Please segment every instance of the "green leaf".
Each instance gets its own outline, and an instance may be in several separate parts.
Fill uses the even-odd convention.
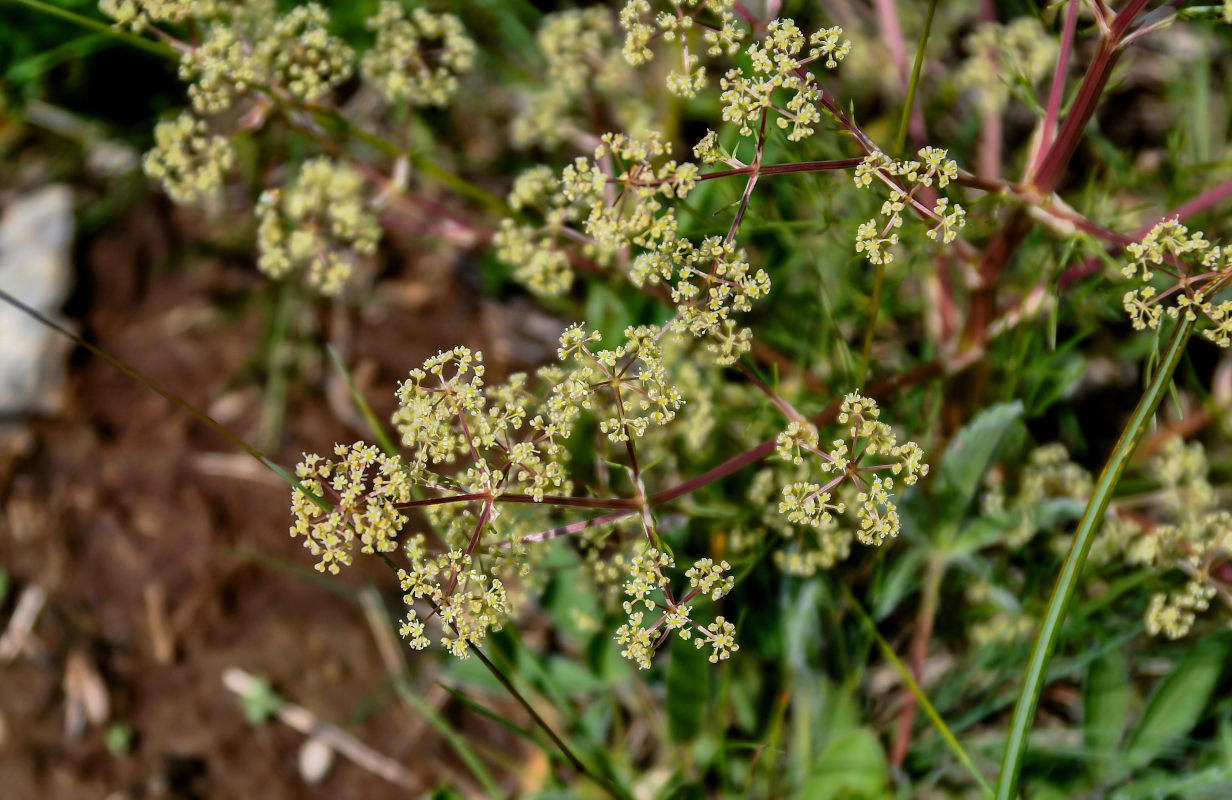
[[[780,617],[784,650],[784,662],[792,672],[803,672],[809,670],[810,662],[821,649],[821,623],[819,613],[823,600],[821,596],[821,585],[815,581],[809,581],[798,585],[797,591],[785,593],[782,600],[784,612]]]
[[[437,685],[452,696],[456,700],[477,713],[489,719],[538,747],[543,748],[548,755],[554,755],[553,751],[547,748],[529,731],[519,726],[470,697],[464,692],[437,680]]]
[[[262,724],[275,715],[284,707],[285,702],[273,689],[269,682],[262,678],[258,678],[253,683],[251,691],[241,697],[241,701],[245,717],[249,724],[254,726]]]
[[[1032,791],[1029,795],[1030,800],[1072,800],[1074,792],[1070,789],[1048,783],[1041,783],[1037,785],[1033,785]]]
[[[711,699],[711,674],[714,668],[708,661],[708,649],[697,649],[692,642],[677,640],[672,642],[666,681],[666,708],[671,738],[678,743],[694,740],[701,731],[706,709]]]
[[[888,790],[888,769],[883,749],[877,737],[866,728],[859,728],[834,739],[812,766],[800,796],[818,800],[884,797]]]
[[[1144,766],[1178,746],[1180,742],[1202,718],[1222,670],[1227,647],[1221,642],[1206,641],[1198,644],[1172,672],[1160,682],[1149,701],[1138,724],[1126,744],[1124,760],[1132,769]]]
[[[44,76],[55,67],[66,62],[83,59],[100,50],[114,46],[117,42],[108,36],[101,34],[88,34],[70,40],[60,45],[38,53],[12,64],[5,73],[4,78],[10,83],[19,84]]]
[[[557,691],[567,696],[603,693],[610,685],[583,665],[572,659],[560,656],[549,656],[546,662],[547,672],[550,680]]]
[[[899,674],[904,684],[915,697],[920,708],[964,767],[968,770],[986,796],[991,796],[993,791],[953,733],[940,716],[930,700],[916,682],[911,672],[898,656],[891,645],[878,631],[875,623],[862,607],[850,589],[844,584],[840,584],[843,594],[857,616],[863,621],[885,658]]]
[[[940,528],[953,530],[966,513],[980,485],[982,479],[1000,443],[1013,424],[1022,416],[1023,406],[1019,400],[1012,403],[995,405],[980,413],[956,435],[944,454],[935,482],[937,508],[936,523]]]
[[[1083,698],[1083,729],[1085,746],[1091,755],[1097,772],[1103,773],[1119,745],[1124,728],[1131,698],[1131,693],[1124,654],[1120,650],[1109,649],[1091,663],[1087,675]]]
[[[1232,765],[1217,765],[1194,772],[1176,774],[1172,773],[1157,774],[1128,784],[1110,795],[1110,800],[1154,800],[1158,798],[1183,798],[1187,800],[1225,800],[1232,795]]]
[[[399,450],[381,422],[374,413],[355,383],[352,375],[341,356],[332,345],[327,345],[327,350],[329,357],[335,368],[343,379],[353,403],[368,424],[374,436],[384,452],[388,455],[394,456],[398,454]]]
[[[500,788],[483,762],[471,747],[465,736],[425,701],[406,682],[400,681],[394,684],[400,697],[411,705],[450,745],[454,751],[467,767],[489,797],[496,798],[501,796]]]

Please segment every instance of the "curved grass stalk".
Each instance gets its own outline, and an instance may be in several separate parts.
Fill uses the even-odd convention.
[[[1095,485],[1092,496],[1080,521],[1068,554],[1058,577],[1036,640],[1011,722],[1003,754],[996,795],[997,800],[1012,800],[1017,796],[1018,784],[1028,744],[1030,730],[1046,679],[1047,670],[1061,632],[1061,628],[1092,543],[1119,479],[1142,438],[1154,414],[1171,384],[1171,378],[1183,355],[1185,346],[1195,326],[1195,321],[1181,319],[1169,340],[1154,375],[1122,433]]]
[[[327,345],[326,350],[333,365],[343,379],[353,403],[370,427],[382,450],[389,456],[395,456],[400,452],[384,426],[374,412],[364,396],[358,389],[350,372],[338,351],[331,345]]]

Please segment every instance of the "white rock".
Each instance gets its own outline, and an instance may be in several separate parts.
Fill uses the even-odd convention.
[[[334,760],[334,751],[332,747],[320,738],[313,736],[306,739],[301,746],[298,756],[298,764],[300,773],[303,780],[310,785],[318,784],[328,773]]]
[[[0,288],[41,313],[63,324],[59,311],[69,292],[72,277],[71,250],[74,228],[72,194],[66,185],[49,185],[22,196],[11,202],[0,221]],[[0,303],[0,418],[22,416],[33,413],[54,413],[62,408],[65,371],[65,357],[72,344],[68,339],[6,303]]]

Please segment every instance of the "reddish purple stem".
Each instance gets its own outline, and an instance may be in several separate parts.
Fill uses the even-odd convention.
[[[1061,102],[1064,94],[1064,89],[1076,28],[1077,16],[1080,4],[1079,0],[1070,0],[1061,42],[1061,47],[1054,72],[1038,150],[1030,171],[1032,176],[1041,165],[1045,154],[1051,145],[1056,132]]]

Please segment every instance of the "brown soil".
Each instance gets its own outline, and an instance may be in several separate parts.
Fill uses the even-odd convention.
[[[137,381],[80,349],[73,358],[66,412],[7,431],[0,459],[0,564],[12,578],[0,615],[1,633],[24,589],[37,585],[48,598],[22,653],[0,668],[0,798],[373,798],[409,796],[407,792],[339,757],[322,783],[310,787],[300,778],[296,756],[305,737],[277,721],[251,726],[220,675],[231,666],[268,678],[281,696],[344,728],[413,771],[425,789],[443,780],[470,794],[441,739],[396,700],[373,636],[359,605],[331,588],[376,585],[396,610],[397,590],[384,565],[366,558],[332,581],[314,580],[311,556],[288,536],[287,490],[219,435]],[[188,258],[178,252],[174,222],[146,203],[79,246],[78,322],[88,337],[252,441],[259,430],[265,362],[259,351],[272,287],[240,259]],[[426,356],[452,344],[483,345],[484,327],[518,315],[460,290],[448,262],[406,251],[361,315],[349,321],[323,304],[303,307],[300,315],[350,345],[355,374],[382,415],[390,408],[395,381]],[[302,451],[327,451],[332,443],[371,435],[341,422],[346,402],[329,402],[330,369],[318,358],[291,376],[278,461],[291,467]],[[100,676],[111,705],[107,724],[88,724],[76,739],[65,735],[66,667],[75,660]],[[104,734],[116,722],[131,727],[134,737],[128,752],[112,753]],[[464,727],[483,724],[445,701],[442,713]],[[413,681],[426,690],[433,684],[414,658]],[[533,349],[536,331],[521,336]]]

